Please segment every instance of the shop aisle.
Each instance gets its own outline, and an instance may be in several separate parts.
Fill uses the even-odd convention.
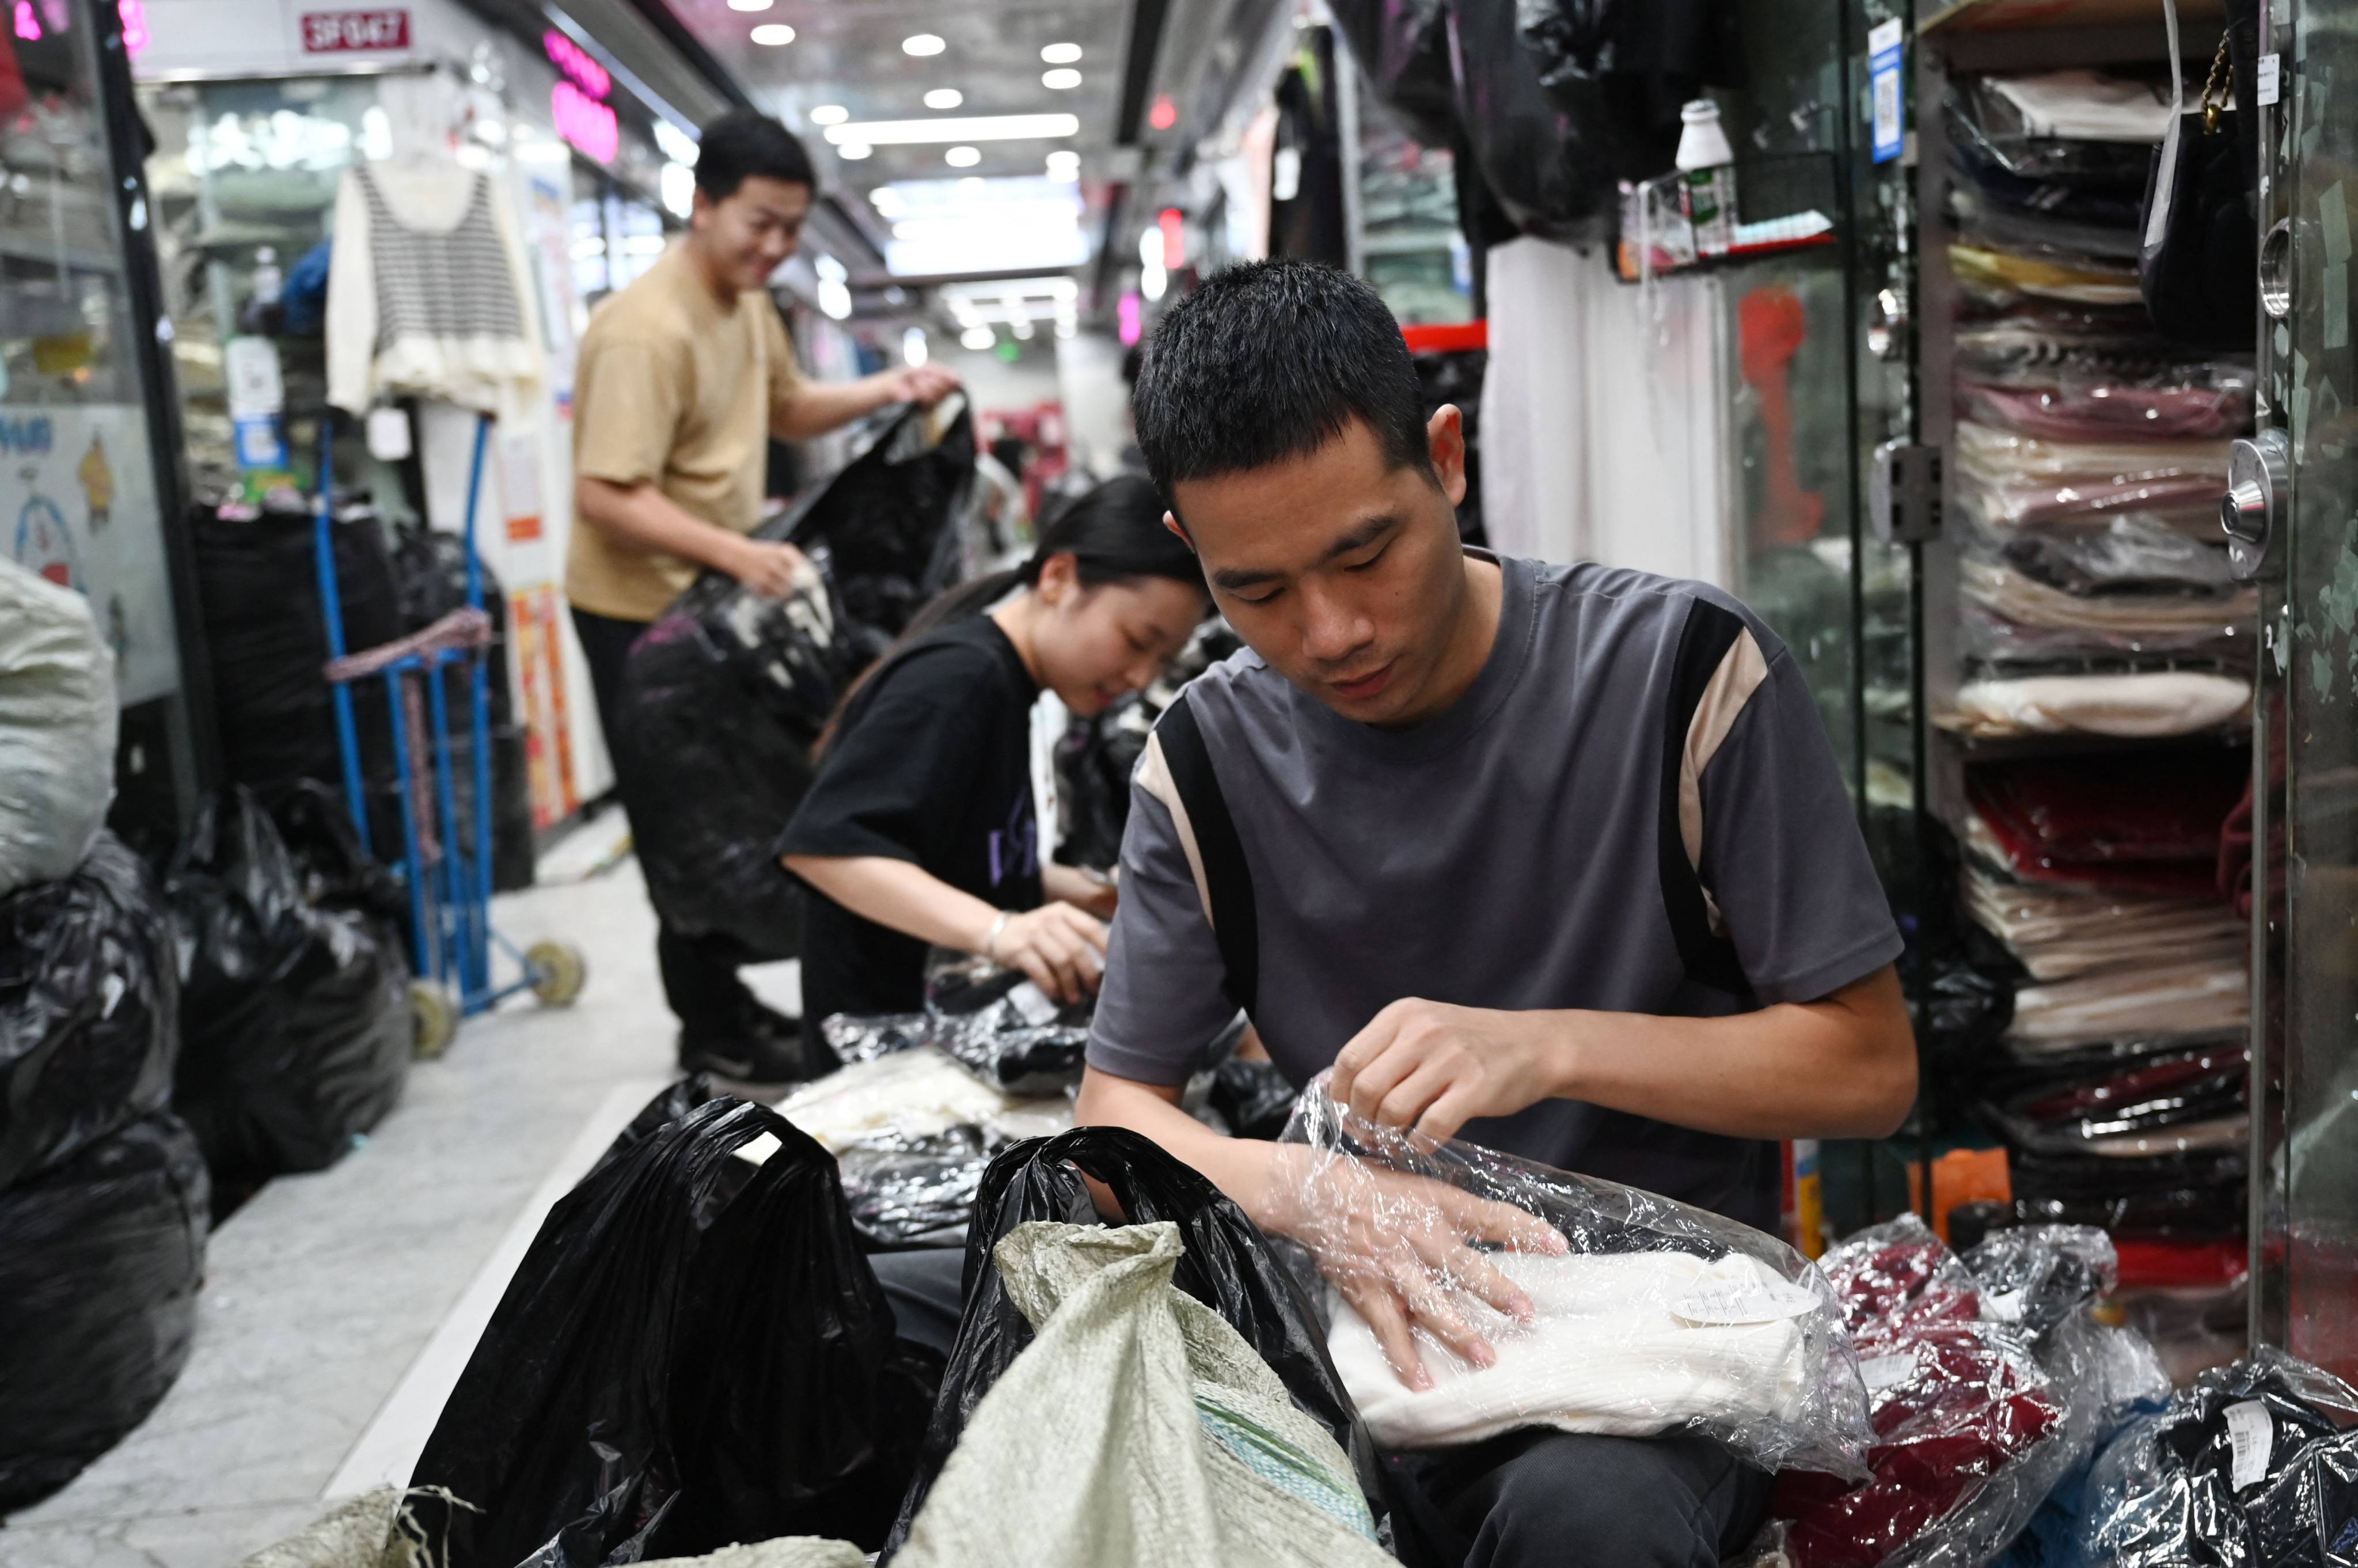
[[[185,1373],[152,1418],[59,1495],[0,1526],[0,1568],[222,1568],[308,1524],[345,1465],[415,1449],[427,1435],[387,1404],[535,1196],[552,1196],[569,1182],[568,1155],[583,1168],[643,1099],[673,1074],[674,1026],[654,972],[652,917],[633,860],[598,876],[542,886],[498,901],[502,928],[520,945],[546,936],[576,941],[589,957],[590,985],[575,1009],[544,1011],[525,1000],[467,1025],[446,1059],[416,1065],[404,1100],[362,1147],[327,1173],[276,1179],[212,1233],[194,1352]],[[593,862],[622,830],[616,815],[585,827],[543,864],[545,880]],[[749,972],[773,1003],[793,1006],[791,966]]]

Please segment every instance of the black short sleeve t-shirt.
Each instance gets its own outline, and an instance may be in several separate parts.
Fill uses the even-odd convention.
[[[780,856],[886,857],[913,862],[944,881],[1003,909],[1036,908],[1042,897],[1030,756],[1030,712],[1038,690],[1005,633],[986,615],[956,622],[916,641],[856,696],[806,796],[776,847]],[[835,1013],[912,1012],[922,1005],[925,943],[859,916],[806,886],[802,967],[805,1015],[814,1024]]]

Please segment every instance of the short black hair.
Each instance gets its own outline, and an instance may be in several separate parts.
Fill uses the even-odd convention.
[[[746,108],[728,112],[704,126],[700,135],[695,174],[696,186],[716,203],[733,196],[747,178],[763,177],[817,188],[815,167],[803,142],[776,119]]]
[[[1309,454],[1340,436],[1355,416],[1371,427],[1391,466],[1433,474],[1420,384],[1400,326],[1380,297],[1366,282],[1329,265],[1282,259],[1241,264],[1217,273],[1166,311],[1142,360],[1131,397],[1138,439],[1153,480],[1167,497],[1175,482],[1251,470]]]

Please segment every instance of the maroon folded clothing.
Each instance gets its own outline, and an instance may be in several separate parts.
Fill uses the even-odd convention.
[[[1968,798],[2012,854],[2017,844],[2033,867],[2201,862],[2210,889],[2214,889],[2223,827],[2250,777],[2250,757],[2242,750],[2218,747],[2140,754],[2130,771],[2116,758],[2053,759],[1977,764],[1967,774]]]
[[[1887,1560],[1951,1512],[1985,1481],[2029,1451],[2056,1428],[2063,1414],[2060,1403],[2020,1339],[1980,1320],[1978,1296],[1961,1263],[1930,1231],[1903,1223],[1837,1248],[1822,1263],[1840,1297],[1866,1380],[1875,1442],[1866,1455],[1872,1476],[1863,1484],[1810,1472],[1786,1472],[1775,1483],[1769,1513],[1786,1523],[1785,1547],[1793,1568],[1869,1568]]]
[[[2248,386],[2150,386],[2103,384],[2039,388],[2003,386],[1961,379],[1955,388],[1963,416],[2038,438],[2065,441],[2157,440],[2227,438],[2242,433],[2253,417]]]

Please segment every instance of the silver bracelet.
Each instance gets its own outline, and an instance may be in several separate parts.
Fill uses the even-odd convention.
[[[1012,917],[1012,911],[1001,911],[990,929],[980,951],[981,956],[996,961],[996,945]]]

